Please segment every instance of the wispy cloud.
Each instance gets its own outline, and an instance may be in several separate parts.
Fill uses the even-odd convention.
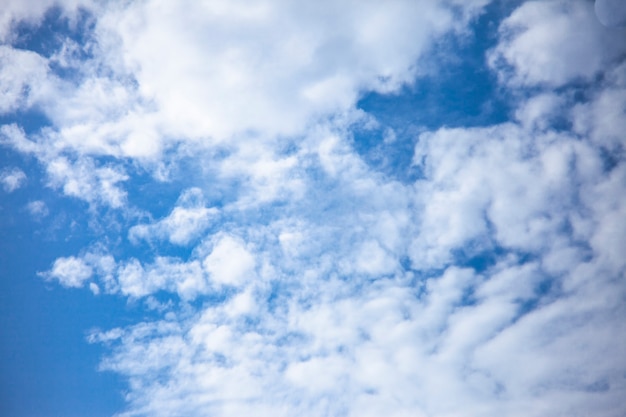
[[[29,212],[33,217],[37,219],[41,219],[45,217],[50,213],[47,206],[44,201],[39,200],[28,203],[26,207]]]

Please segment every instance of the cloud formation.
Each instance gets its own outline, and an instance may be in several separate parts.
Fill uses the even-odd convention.
[[[87,7],[93,30],[80,42],[69,37],[47,55],[3,45],[2,112],[41,111],[50,124],[30,132],[16,122],[1,127],[0,143],[20,153],[34,156],[45,169],[49,186],[66,196],[86,201],[94,217],[106,209],[119,214],[118,239],[101,238],[75,256],[58,258],[42,276],[66,287],[89,287],[93,293],[128,298],[142,314],[133,325],[90,332],[89,340],[108,348],[100,367],[128,378],[127,405],[121,416],[381,416],[515,416],[576,415],[619,416],[624,411],[625,339],[626,167],[624,156],[626,89],[623,30],[610,31],[599,24],[588,1],[522,2],[500,20],[495,39],[482,64],[510,99],[510,120],[487,125],[407,129],[413,137],[384,126],[394,143],[408,139],[416,177],[407,182],[371,167],[356,150],[356,130],[373,131],[381,122],[357,107],[363,94],[401,95],[419,77],[432,72],[434,50],[450,40],[466,43],[488,1],[449,2],[320,2],[306,6],[286,1],[224,2],[131,2]],[[147,179],[156,186],[158,204],[132,186]],[[43,211],[37,201],[30,205],[32,214]],[[16,2],[9,11],[24,18]],[[177,189],[174,197],[166,195],[167,185]],[[44,13],[33,10],[32,23]]]
[[[623,28],[607,32],[594,16],[591,3],[582,1],[553,1],[549,2],[529,1],[524,3],[502,22],[499,29],[501,40],[489,57],[490,64],[499,71],[499,75],[503,80],[512,84],[525,86],[542,85],[558,87],[571,82],[582,80],[591,80],[620,58],[626,50],[626,44],[622,41],[626,33]]]
[[[204,206],[202,191],[198,188],[192,188],[184,191],[180,197],[177,205],[167,217],[152,224],[147,224],[136,225],[130,228],[129,233],[129,239],[134,242],[143,239],[150,241],[153,238],[167,238],[171,243],[179,245],[185,245],[201,234],[210,224],[212,218],[216,217],[218,210],[214,208],[208,208]]]
[[[42,274],[46,279],[50,280],[57,279],[62,286],[78,288],[84,285],[85,281],[92,277],[93,273],[93,269],[80,258],[69,256],[71,257],[59,258],[54,262],[51,270],[46,273]]]
[[[0,180],[6,193],[10,193],[20,188],[25,182],[27,178],[24,172],[18,168],[11,169],[3,169],[0,173]]]

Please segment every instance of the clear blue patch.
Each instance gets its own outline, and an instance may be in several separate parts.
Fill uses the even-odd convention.
[[[125,387],[121,378],[115,374],[97,372],[97,366],[106,349],[101,346],[87,344],[85,330],[95,327],[109,329],[137,321],[138,312],[129,307],[123,298],[103,295],[94,297],[88,289],[64,289],[56,281],[46,282],[37,273],[49,270],[56,258],[79,255],[96,242],[115,242],[119,240],[119,229],[104,227],[120,213],[108,209],[90,210],[88,204],[78,199],[65,197],[47,186],[45,170],[35,158],[22,155],[0,146],[1,166],[18,167],[26,173],[27,180],[23,187],[9,194],[0,189],[0,273],[0,411],[0,415],[9,417],[28,416],[110,416],[123,407],[122,391]],[[48,213],[40,218],[29,213],[27,206],[31,201],[43,201]]]
[[[109,416],[123,406],[121,391],[123,387],[120,378],[112,374],[97,372],[97,366],[104,351],[101,347],[87,344],[85,330],[94,326],[109,328],[126,323],[133,314],[126,309],[125,301],[112,297],[94,297],[85,289],[63,289],[55,283],[44,283],[36,272],[48,270],[57,257],[75,254],[93,239],[77,220],[81,212],[66,201],[54,200],[42,193],[50,211],[45,224],[34,221],[23,208],[31,194],[18,190],[8,197],[4,195],[2,201],[3,212],[9,216],[0,216],[0,228],[3,238],[0,242],[0,327],[2,334],[0,341],[0,414],[7,417],[30,416]]]

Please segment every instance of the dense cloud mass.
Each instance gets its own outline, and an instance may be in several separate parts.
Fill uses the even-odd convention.
[[[79,202],[92,218],[93,241],[72,255],[58,258],[39,276],[71,290],[86,288],[85,297],[120,297],[140,313],[131,325],[89,331],[88,341],[107,348],[99,369],[122,375],[127,383],[123,416],[562,416],[623,416],[626,409],[626,210],[626,28],[602,26],[590,1],[338,1],[298,2],[286,1],[68,1],[8,2],[0,14],[0,145],[36,162],[47,188]],[[418,125],[411,114],[396,114],[403,126],[389,124],[359,104],[365,96],[399,97],[454,65],[464,46],[474,42],[479,22],[493,33],[480,54],[480,66],[510,108],[505,119],[467,126],[450,122],[434,127]],[[358,149],[363,135],[382,136],[382,150],[407,145],[411,177],[377,166]],[[64,23],[67,34],[41,49],[25,46],[23,30],[35,30],[52,16]],[[32,179],[29,171],[3,164],[0,177],[5,193],[12,193]],[[176,191],[166,208],[140,193],[145,182]],[[36,196],[23,210],[41,221],[51,214],[47,204]],[[35,113],[46,121],[34,129],[17,116]]]

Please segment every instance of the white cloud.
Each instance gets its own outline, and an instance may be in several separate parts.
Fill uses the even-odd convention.
[[[51,185],[62,189],[65,195],[81,199],[91,203],[99,203],[116,208],[124,206],[126,202],[126,192],[118,187],[118,183],[125,181],[129,178],[121,168],[115,165],[105,166],[97,166],[89,157],[73,161],[61,156],[49,161],[46,168],[49,176]]]
[[[26,78],[30,72],[12,71],[23,79],[11,83],[10,91],[32,90],[59,134],[53,138],[56,146],[91,153],[154,158],[162,148],[182,138],[195,144],[241,140],[252,132],[265,138],[299,134],[316,118],[351,109],[362,90],[392,91],[411,81],[418,70],[416,63],[421,54],[430,47],[431,40],[448,32],[463,30],[467,21],[479,11],[486,1],[464,2],[453,6],[430,2],[395,1],[383,7],[375,2],[364,3],[358,9],[343,3],[317,3],[306,10],[287,1],[272,2],[260,1],[225,7],[216,2],[203,3],[189,2],[165,5],[155,1],[109,5],[103,8],[83,2],[60,4],[62,12],[75,10],[80,4],[93,14],[96,24],[90,48],[93,58],[79,63],[67,58],[77,46],[69,38],[50,59],[56,63],[79,70],[81,79],[71,82],[61,82],[47,71],[47,58],[5,46],[4,52],[37,60],[40,71]],[[26,10],[12,2],[6,13],[18,19],[27,19]],[[42,3],[32,10],[32,21],[40,20],[46,3]],[[6,107],[15,107],[20,100],[8,95]],[[10,62],[17,65],[17,57],[12,57]],[[60,97],[65,105],[57,106]]]
[[[3,169],[0,173],[0,181],[2,184],[4,189],[8,194],[18,189],[25,183],[27,179],[26,175],[23,171],[18,168],[11,169]]]
[[[211,223],[218,213],[218,210],[214,208],[208,208],[204,206],[203,195],[201,190],[197,188],[193,188],[187,190],[182,193],[178,201],[177,205],[168,216],[159,221],[152,224],[133,226],[129,231],[129,236],[130,240],[135,242],[139,239],[143,239],[150,240],[154,237],[159,238],[167,238],[171,243],[179,245],[185,245],[201,234]]]
[[[543,93],[532,97],[522,103],[521,107],[515,111],[515,118],[529,129],[536,128],[542,130],[550,129],[554,123],[555,119],[564,113],[564,109],[566,102],[565,98],[554,93]]]
[[[226,235],[215,238],[215,243],[211,252],[203,261],[203,266],[210,276],[210,279],[218,285],[231,285],[238,286],[254,278],[255,259],[253,255],[246,249],[245,244],[235,237]]]
[[[372,121],[353,107],[361,92],[393,92],[420,72],[419,58],[439,36],[462,28],[484,2],[423,2],[296,4],[285,2],[143,2],[112,5],[97,13],[95,58],[84,65],[83,78],[61,88],[64,105],[54,109],[43,97],[39,102],[54,126],[28,136],[15,125],[2,126],[2,142],[37,157],[46,167],[51,185],[74,197],[116,208],[126,208],[127,158],[142,168],[158,166],[163,149],[186,156],[200,167],[166,217],[130,227],[129,240],[186,245],[186,257],[165,256],[155,244],[151,259],[115,258],[100,246],[80,257],[59,258],[44,276],[76,288],[90,281],[90,290],[136,299],[161,318],[90,335],[89,340],[105,343],[111,352],[101,366],[129,378],[126,415],[389,416],[618,415],[623,407],[625,361],[614,335],[623,335],[625,254],[626,170],[622,154],[624,67],[614,63],[621,46],[589,17],[590,3],[524,2],[501,26],[499,43],[490,55],[492,68],[522,97],[510,122],[486,127],[437,129],[419,134],[413,159],[423,175],[413,184],[403,184],[370,168],[353,149],[351,127]],[[575,106],[569,92],[525,91],[522,86],[563,86],[571,81],[587,82],[599,74],[605,76]],[[74,65],[70,52],[61,52],[54,59]],[[562,118],[574,127],[555,130],[555,119]],[[207,204],[215,198],[223,199],[219,212]],[[31,105],[22,97],[6,108]],[[158,299],[162,293],[178,294],[165,302]]]
[[[444,4],[429,2],[396,1],[383,7],[374,1],[357,7],[333,2],[308,7],[306,12],[291,2],[269,2],[262,0],[242,5],[221,6],[219,2],[162,4],[156,1],[99,6],[88,2],[56,2],[62,15],[75,19],[79,6],[91,14],[95,27],[86,46],[67,38],[49,58],[6,45],[2,51],[9,65],[4,65],[5,110],[36,109],[48,118],[52,126],[27,136],[4,131],[4,142],[23,152],[32,153],[46,166],[53,186],[62,188],[66,194],[116,208],[124,208],[124,192],[118,184],[126,178],[120,166],[93,167],[97,173],[84,182],[85,168],[100,156],[129,157],[154,171],[162,151],[180,146],[181,152],[202,152],[213,146],[225,146],[231,156],[216,168],[224,178],[245,177],[250,191],[240,199],[242,206],[301,196],[305,187],[298,169],[299,158],[276,152],[277,138],[300,137],[316,121],[337,113],[350,112],[363,90],[392,91],[411,81],[419,70],[418,59],[430,46],[431,40],[452,31],[462,31],[470,18],[480,11],[485,1]],[[49,3],[40,3],[30,11],[18,2],[9,2],[3,18],[40,22]],[[77,75],[71,80],[50,70],[51,63]],[[77,60],[82,47],[91,58]]]
[[[44,277],[49,280],[57,279],[61,285],[68,287],[82,287],[87,280],[93,276],[93,269],[80,258],[71,256],[67,257],[58,258],[54,263],[51,270],[41,274]]]
[[[22,153],[34,153],[38,148],[37,144],[27,138],[22,128],[14,124],[7,124],[0,126],[0,143],[3,145],[12,147]]]
[[[162,125],[169,132],[188,137],[224,140],[238,133],[252,131],[272,135],[299,134],[312,118],[349,108],[361,89],[391,90],[413,79],[415,61],[428,46],[431,38],[457,28],[451,10],[437,3],[396,1],[383,7],[375,2],[364,3],[358,9],[342,3],[318,3],[305,9],[289,2],[256,1],[245,6],[236,3],[227,7],[216,3],[187,3],[163,5],[157,2],[134,3],[120,8],[110,8],[99,20],[98,34],[103,37],[110,33],[119,36],[121,49],[110,49],[109,53],[122,54],[124,65],[135,73],[141,93],[157,103]],[[481,3],[460,5],[467,15],[478,10]],[[217,43],[206,39],[221,39]]]
[[[372,241],[370,240],[363,243],[357,250],[354,259],[350,261],[350,265],[345,268],[349,271],[354,270],[355,272],[368,274],[374,276],[388,275],[394,272],[397,266],[396,260],[388,253],[381,246],[377,241]]]
[[[0,41],[5,42],[12,41],[15,35],[14,31],[15,25],[19,22],[25,22],[30,25],[36,26],[40,24],[45,15],[52,7],[57,6],[62,15],[72,21],[76,20],[76,13],[80,7],[87,7],[92,6],[91,0],[4,0],[2,9],[0,11]]]
[[[574,130],[581,135],[588,137],[597,144],[605,147],[612,152],[619,152],[624,144],[623,132],[626,128],[626,122],[624,116],[626,112],[623,108],[626,104],[626,61],[606,72],[604,85],[588,101],[576,104],[572,112],[572,118]]]
[[[626,34],[623,29],[607,30],[596,19],[591,2],[578,0],[572,1],[527,1],[515,10],[500,26],[500,42],[489,56],[490,65],[498,71],[501,79],[514,85],[537,85],[560,86],[579,79],[590,80],[613,63],[626,49],[623,39]]]
[[[19,50],[0,44],[0,114],[5,113],[32,106],[39,96],[46,93],[47,86],[46,81],[48,69],[46,60],[34,52],[23,50]]]
[[[536,416],[557,413],[575,406],[582,413],[613,415],[619,407],[621,373],[626,364],[617,359],[620,347],[610,342],[610,329],[615,329],[620,295],[615,294],[606,305],[580,303],[579,296],[550,304],[516,321],[520,293],[532,297],[524,288],[521,292],[502,280],[524,283],[537,272],[526,268],[482,278],[467,270],[450,270],[441,278],[434,280],[422,300],[416,298],[411,287],[390,283],[374,285],[356,296],[338,299],[329,286],[321,289],[331,299],[311,305],[293,303],[284,316],[261,309],[254,314],[256,324],[244,324],[240,316],[225,315],[226,306],[209,306],[178,328],[175,321],[160,321],[129,329],[103,367],[128,375],[135,386],[142,386],[130,396],[134,409],[127,415],[169,415],[182,411],[189,415],[229,415],[234,409],[245,414],[260,410],[281,410],[278,415],[376,415],[376,410],[386,410],[392,415],[451,415],[462,413],[469,416],[526,415]],[[511,295],[481,297],[475,305],[460,305],[466,288],[494,287],[496,282]],[[155,376],[167,377],[168,386],[157,383]],[[300,286],[298,295],[305,295],[309,290]],[[581,290],[580,297],[596,294]],[[592,311],[594,319],[582,319]],[[612,345],[604,356],[599,352]],[[523,360],[510,361],[511,355]],[[588,337],[592,325],[594,337]]]
[[[117,283],[121,294],[136,298],[144,297],[162,290],[176,293],[184,300],[190,300],[195,298],[200,294],[208,293],[209,286],[199,261],[182,262],[176,258],[157,257],[153,263],[144,266],[136,259],[132,259],[120,265],[117,272]]]
[[[37,201],[32,201],[28,203],[26,207],[30,214],[37,219],[45,218],[49,213],[48,208],[44,201],[39,200],[35,200]]]
[[[89,284],[89,288],[95,296],[100,294],[100,289],[98,285],[92,282]]]
[[[542,133],[512,125],[504,124],[496,127],[473,129],[445,129],[422,135],[416,150],[415,161],[425,161],[422,166],[426,173],[426,180],[418,182],[419,204],[423,206],[421,233],[413,242],[412,257],[416,265],[439,265],[451,261],[451,250],[472,247],[475,254],[491,249],[494,243],[504,247],[538,254],[563,240],[569,241],[567,226],[572,217],[580,216],[587,209],[579,205],[578,190],[588,185],[593,188],[609,179],[603,171],[602,151],[587,141],[580,141],[576,136],[552,131]],[[598,205],[589,201],[589,207]]]

